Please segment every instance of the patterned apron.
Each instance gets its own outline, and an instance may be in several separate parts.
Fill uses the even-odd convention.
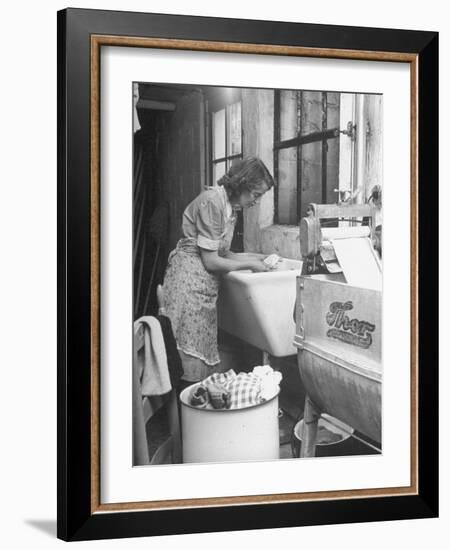
[[[220,359],[217,344],[217,311],[216,306],[220,280],[219,276],[208,272],[204,267],[196,241],[191,238],[183,238],[178,241],[176,248],[170,253],[163,286],[165,311],[171,321],[174,334],[183,364],[184,372],[184,379],[193,382],[198,381],[219,370]],[[233,235],[236,218],[233,214],[228,220],[219,247],[219,255],[229,250]]]

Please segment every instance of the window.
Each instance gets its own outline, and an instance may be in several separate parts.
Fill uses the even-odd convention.
[[[275,197],[275,223],[296,225],[301,217],[305,216],[308,203],[331,203],[336,202],[339,185],[339,160],[340,146],[339,142],[340,130],[340,94],[332,92],[285,90],[274,90],[274,174],[277,185]]]
[[[212,174],[211,176],[213,185],[227,172],[235,159],[242,158],[242,127],[241,123],[242,117],[241,108],[241,100],[225,106],[219,110],[211,112],[212,153]]]

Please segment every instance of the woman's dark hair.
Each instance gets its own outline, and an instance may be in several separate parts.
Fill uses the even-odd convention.
[[[264,163],[257,157],[246,157],[246,158],[235,161],[227,173],[218,180],[217,184],[224,186],[230,199],[236,198],[246,191],[251,191],[260,187],[261,183],[265,182],[269,189],[274,185],[274,181],[270,173]]]

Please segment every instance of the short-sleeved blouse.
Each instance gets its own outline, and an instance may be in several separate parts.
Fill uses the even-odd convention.
[[[219,250],[221,246],[221,242],[225,237],[230,226],[230,222],[233,223],[233,210],[228,198],[226,191],[223,186],[216,186],[208,189],[199,194],[186,208],[183,215],[182,226],[182,231],[185,237],[191,239],[195,240],[198,247],[208,250]]]

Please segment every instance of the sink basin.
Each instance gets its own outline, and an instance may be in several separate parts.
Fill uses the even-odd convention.
[[[293,317],[296,295],[296,278],[301,272],[302,262],[283,258],[272,272],[256,273],[245,270],[231,272],[223,276],[218,301],[218,322],[221,329],[276,357],[281,357],[296,354],[296,349],[293,344],[295,333],[295,325]]]

